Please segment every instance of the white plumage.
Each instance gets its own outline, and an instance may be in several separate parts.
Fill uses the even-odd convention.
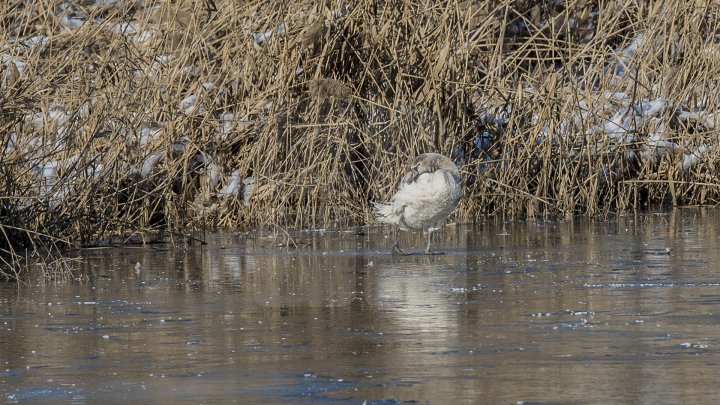
[[[427,242],[424,253],[428,254],[430,250],[430,236],[431,232],[440,228],[445,220],[456,207],[461,195],[460,174],[454,162],[446,157],[436,153],[426,153],[416,157],[408,172],[403,177],[397,191],[388,204],[374,203],[375,208],[374,213],[378,222],[391,225],[395,228],[395,240],[393,252],[403,253],[398,246],[397,237],[397,229],[409,230],[428,229]]]

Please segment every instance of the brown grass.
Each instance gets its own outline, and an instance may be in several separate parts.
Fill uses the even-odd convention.
[[[150,238],[162,231],[176,236],[199,228],[313,227],[372,222],[370,203],[391,197],[403,166],[416,154],[433,150],[451,156],[462,166],[465,193],[454,219],[462,222],[501,212],[511,216],[595,215],[653,204],[715,204],[720,197],[717,120],[720,69],[719,6],[716,2],[564,1],[560,2],[427,0],[331,2],[269,1],[126,1],[120,6],[87,0],[26,2],[17,0],[0,4],[0,134],[4,156],[0,165],[0,246],[6,275],[19,275],[13,259],[28,249],[94,244],[109,239]],[[638,121],[632,106],[662,98],[667,101],[660,110]],[[635,124],[628,137],[614,136],[608,128],[614,115],[618,125]],[[676,145],[655,156],[658,136]],[[243,201],[243,179],[253,177],[252,192]],[[238,189],[226,188],[234,173]]]

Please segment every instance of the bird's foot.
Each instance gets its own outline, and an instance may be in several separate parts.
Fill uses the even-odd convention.
[[[407,255],[407,253],[402,250],[397,243],[393,246],[392,253],[394,255]]]
[[[439,252],[429,251],[425,251],[424,250],[423,255],[432,255],[430,256],[437,255],[443,255],[447,253],[443,252]]]

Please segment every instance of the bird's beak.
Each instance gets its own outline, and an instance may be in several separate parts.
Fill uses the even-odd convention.
[[[414,167],[404,176],[403,181],[407,184],[409,184],[416,180],[419,175],[419,173],[416,167]]]

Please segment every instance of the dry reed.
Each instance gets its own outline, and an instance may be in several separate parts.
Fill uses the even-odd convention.
[[[502,212],[510,216],[594,215],[653,204],[714,204],[719,200],[717,111],[720,62],[720,6],[716,2],[624,1],[396,1],[360,0],[351,2],[110,0],[14,1],[0,3],[0,126],[3,154],[0,166],[0,244],[3,272],[12,279],[19,275],[16,259],[27,249],[59,249],[71,245],[151,237],[165,231],[175,235],[201,228],[313,227],[372,222],[370,202],[388,199],[403,166],[417,153],[435,151],[451,156],[462,166],[465,193],[454,219],[464,221]]]

